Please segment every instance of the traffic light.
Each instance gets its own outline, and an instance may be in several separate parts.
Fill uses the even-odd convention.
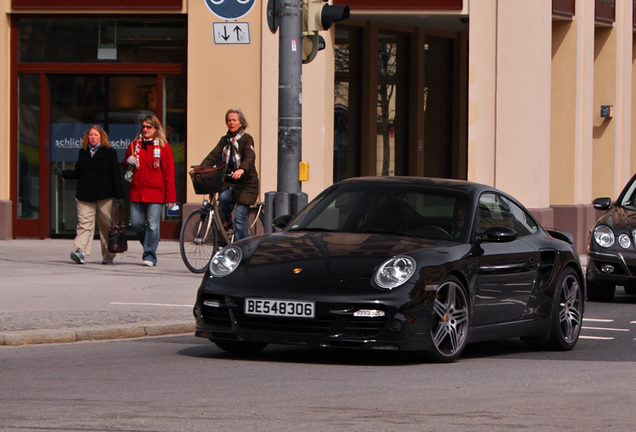
[[[328,30],[334,22],[348,19],[350,15],[350,11],[349,6],[339,6],[329,5],[326,1],[318,0],[303,0],[302,14],[303,24],[303,34],[302,43],[303,63],[308,63],[314,58],[318,50],[324,48],[324,43],[319,39],[323,39],[318,34],[319,31]]]
[[[334,22],[348,19],[350,15],[350,11],[349,6],[336,6],[327,4],[327,2],[319,0],[303,0],[303,26],[306,32],[316,32],[329,29]]]

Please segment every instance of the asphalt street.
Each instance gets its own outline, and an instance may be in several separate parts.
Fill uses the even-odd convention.
[[[156,267],[143,267],[141,257],[142,248],[138,241],[129,240],[129,250],[116,256],[114,265],[102,265],[99,241],[93,241],[92,252],[83,265],[75,264],[69,257],[74,241],[67,239],[18,239],[0,241],[0,345],[16,345],[136,337],[158,335],[191,333],[195,329],[192,309],[202,276],[190,273],[182,262],[177,241],[161,241],[158,248],[158,263]]]
[[[139,337],[190,333],[194,331],[193,307],[202,276],[189,272],[181,260],[178,241],[161,241],[158,248],[158,263],[156,267],[144,267],[141,258],[142,248],[138,241],[128,240],[129,251],[117,255],[113,265],[102,265],[99,242],[95,240],[92,245],[92,253],[81,266],[70,259],[73,241],[69,239],[15,239],[0,241],[0,345],[15,345]]]

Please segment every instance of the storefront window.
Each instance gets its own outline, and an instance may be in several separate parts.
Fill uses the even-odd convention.
[[[378,70],[377,103],[377,142],[376,152],[377,156],[376,175],[383,176],[401,175],[405,172],[402,166],[406,143],[405,136],[405,121],[406,113],[404,108],[405,98],[404,84],[405,56],[405,39],[397,35],[379,33],[379,37],[377,66]],[[396,147],[396,143],[400,143],[401,147]]]
[[[17,218],[34,219],[39,218],[39,198],[40,180],[39,173],[40,161],[39,156],[40,148],[39,141],[40,87],[38,74],[18,74],[18,81],[18,193]]]
[[[186,63],[186,20],[181,18],[158,18],[154,15],[152,19],[106,19],[84,18],[24,18],[19,21],[19,63],[94,63],[98,62],[121,63]]]
[[[185,79],[183,75],[164,75],[164,99],[165,103],[163,123],[167,139],[171,147],[173,153],[175,165],[175,179],[177,195],[177,200],[180,204],[185,202],[186,178],[187,178],[186,167],[186,123],[185,114],[186,92]],[[174,220],[179,221],[183,215],[180,217],[165,217],[166,220]]]
[[[359,72],[360,66],[359,56],[361,43],[360,43],[360,30],[337,27],[336,32],[335,55],[334,132],[333,182],[360,175],[360,168],[359,155],[360,151],[359,134],[360,126],[359,122],[360,78]]]
[[[146,115],[156,115],[157,103],[157,75],[146,76],[128,75],[51,75],[49,80],[51,96],[51,126],[50,130],[51,152],[51,162],[63,170],[73,170],[77,160],[82,139],[86,131],[93,125],[99,125],[107,132],[110,144],[117,151],[119,162],[123,161],[127,147],[136,137],[143,119]],[[76,180],[65,180],[56,176],[51,177],[51,235],[73,233],[77,224],[75,202]],[[123,209],[122,219],[128,220],[129,209],[127,203]],[[127,197],[129,184],[125,183],[125,192]]]
[[[426,85],[423,117],[426,133],[424,143],[424,160],[425,172],[427,176],[453,178],[453,166],[457,165],[458,155],[453,151],[454,133],[453,102],[454,98],[453,75],[454,39],[432,36],[427,36],[425,48],[425,79]]]

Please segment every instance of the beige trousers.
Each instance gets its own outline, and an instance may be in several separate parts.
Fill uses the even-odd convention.
[[[90,255],[92,241],[94,236],[95,226],[95,221],[99,231],[102,255],[102,259],[106,261],[112,261],[116,254],[108,253],[108,233],[111,225],[112,217],[113,198],[94,201],[83,201],[76,199],[77,213],[77,221],[76,236],[74,242],[74,248],[82,250],[86,255]]]

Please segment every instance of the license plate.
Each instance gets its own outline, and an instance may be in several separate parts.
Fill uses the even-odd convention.
[[[315,306],[314,302],[288,300],[245,298],[245,314],[256,315],[281,316],[289,317],[314,318],[315,314]]]

